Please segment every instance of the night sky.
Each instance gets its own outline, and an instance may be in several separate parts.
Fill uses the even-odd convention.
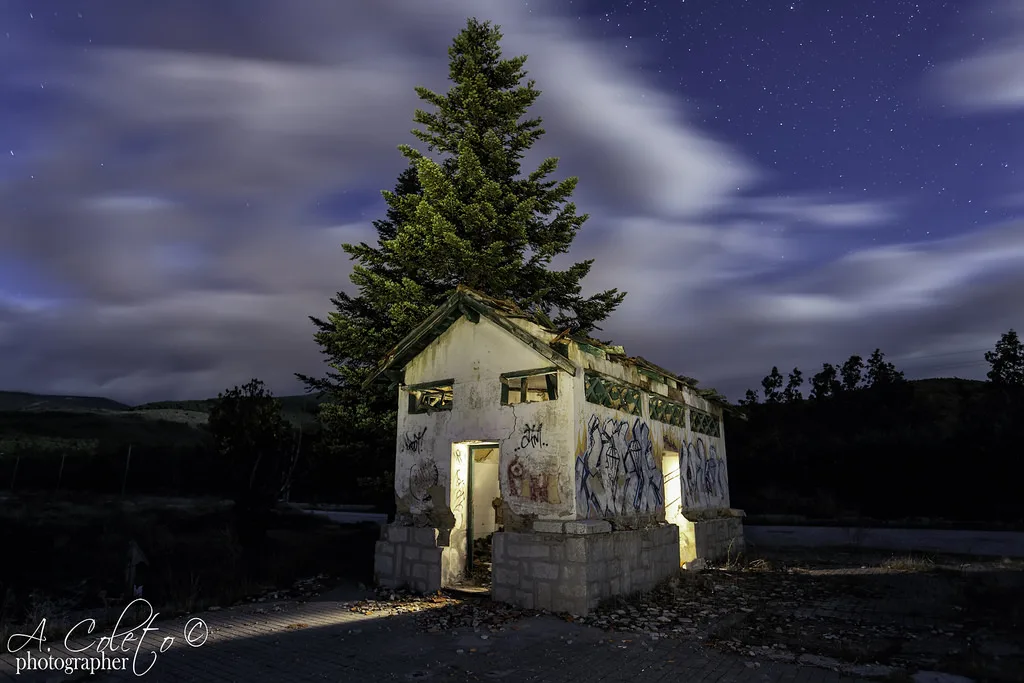
[[[578,207],[591,215],[569,257],[597,259],[587,290],[617,286],[630,294],[598,336],[737,398],[776,365],[813,374],[821,365],[881,347],[909,376],[985,376],[983,354],[1008,327],[1024,328],[1024,5],[1010,0],[836,2],[708,0],[664,2],[460,0],[216,0],[6,0],[0,11],[0,389],[99,395],[127,401],[205,397],[257,375],[279,394],[300,391],[291,374],[324,369],[307,315],[326,315],[333,291],[347,289],[350,265],[339,244],[374,238],[369,223],[384,212],[379,190],[392,187],[405,162],[394,147],[410,142],[416,85],[446,90],[447,46],[470,14],[503,25],[506,54],[529,54],[527,68],[543,93],[536,108],[548,132],[533,157],[560,156],[559,176],[579,175]]]

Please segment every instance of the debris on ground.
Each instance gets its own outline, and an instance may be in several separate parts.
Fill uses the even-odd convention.
[[[296,580],[290,588],[278,588],[265,590],[235,603],[235,607],[256,603],[268,603],[291,601],[308,601],[333,588],[340,583],[341,579],[325,574],[320,574],[315,576]],[[221,609],[217,607],[210,610]]]
[[[528,610],[486,599],[459,597],[439,593],[427,596],[419,596],[403,591],[378,590],[378,599],[358,601],[349,609],[366,615],[385,616],[413,613],[419,613],[418,624],[422,631],[434,633],[456,629],[467,628],[479,632],[499,632],[507,626],[524,618],[544,614],[538,610]]]
[[[479,539],[475,539],[473,544],[472,559],[472,568],[470,572],[469,582],[474,585],[488,588],[491,584],[492,534]]]
[[[967,674],[982,670],[997,680],[1002,673],[1024,670],[1024,645],[1021,638],[1021,607],[1007,609],[1012,596],[1024,586],[1024,563],[942,560],[917,563],[921,571],[907,571],[911,563],[836,551],[822,557],[786,555],[710,568],[702,572],[686,572],[650,592],[608,602],[587,616],[559,615],[566,620],[612,632],[642,633],[648,639],[679,638],[693,640],[740,655],[750,662],[770,661],[793,662],[865,677],[881,677],[927,669]],[[518,608],[481,597],[458,597],[442,593],[425,597],[385,590],[375,600],[359,602],[351,609],[368,614],[396,614],[417,612],[420,629],[433,633],[465,629],[483,633],[499,633],[518,620],[545,612]]]

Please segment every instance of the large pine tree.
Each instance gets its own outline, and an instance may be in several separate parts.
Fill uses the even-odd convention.
[[[388,206],[386,219],[375,222],[377,244],[342,245],[355,264],[351,278],[359,294],[337,293],[327,319],[312,318],[316,338],[331,368],[324,378],[301,377],[310,389],[329,393],[330,400],[321,414],[335,447],[368,456],[353,466],[353,474],[372,475],[393,458],[395,395],[385,387],[363,392],[359,386],[371,368],[399,341],[462,283],[493,297],[510,300],[561,328],[587,335],[620,304],[626,294],[613,289],[585,298],[581,293],[581,281],[592,268],[592,260],[579,262],[560,272],[550,268],[553,257],[567,252],[587,216],[578,214],[570,199],[578,180],[574,177],[555,182],[556,158],[545,159],[535,171],[525,175],[520,167],[525,154],[544,133],[540,119],[526,117],[540,93],[524,71],[526,56],[502,59],[500,27],[470,18],[449,49],[449,76],[452,86],[444,95],[419,87],[417,93],[434,111],[415,110],[414,121],[423,128],[411,131],[426,147],[425,153],[405,144],[398,148],[410,162],[393,191],[382,193]]]

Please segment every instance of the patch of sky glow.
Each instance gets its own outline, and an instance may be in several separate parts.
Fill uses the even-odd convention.
[[[72,296],[59,282],[47,277],[44,273],[17,260],[0,256],[0,304],[31,312],[48,310],[59,306]]]
[[[149,211],[165,208],[171,205],[171,201],[152,195],[117,194],[111,194],[87,200],[90,208],[103,211],[140,212]]]
[[[199,246],[184,242],[174,243],[153,246],[151,255],[154,263],[157,267],[174,271],[188,271],[200,268],[207,263],[208,257]]]
[[[381,188],[364,188],[352,188],[324,194],[316,198],[308,210],[310,219],[316,223],[346,221],[357,221],[375,219],[382,217],[387,207],[381,195],[381,189],[393,190],[393,187]]]

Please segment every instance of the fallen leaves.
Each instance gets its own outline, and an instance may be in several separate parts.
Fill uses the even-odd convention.
[[[322,574],[302,579],[295,581],[291,587],[284,589],[265,590],[260,594],[234,604],[236,606],[254,603],[260,603],[282,601],[305,601],[315,597],[335,585],[336,579],[326,574]]]

